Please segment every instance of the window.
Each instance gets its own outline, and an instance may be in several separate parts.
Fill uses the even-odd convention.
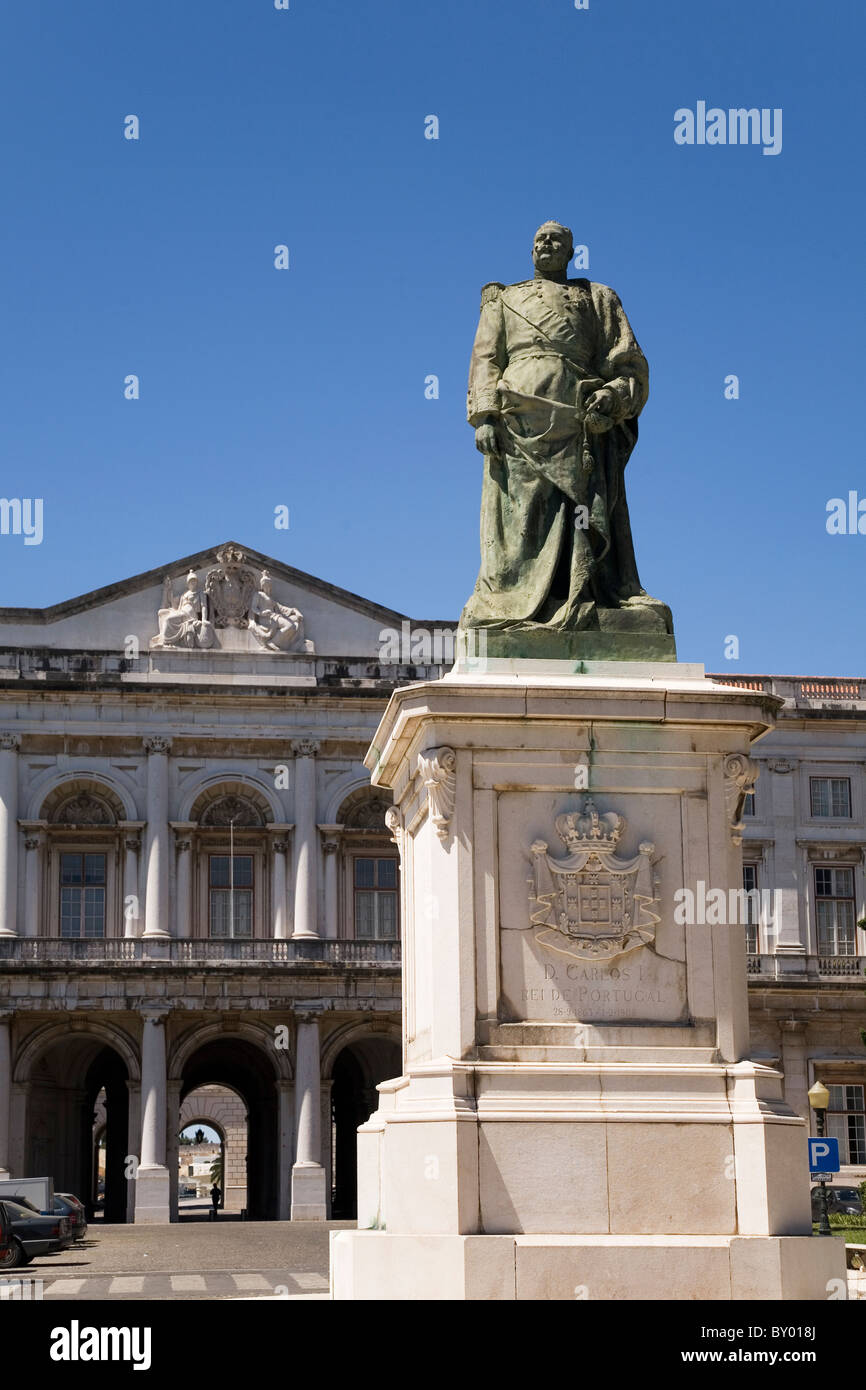
[[[209,909],[210,937],[215,938],[251,938],[253,919],[253,855],[213,855],[209,855]]]
[[[758,899],[749,896],[746,900],[746,908],[747,918],[745,926],[746,935],[747,953],[753,955],[759,954],[759,915],[757,909]],[[755,863],[750,864],[746,863],[743,867],[743,888],[749,894],[758,890],[758,867]]]
[[[742,813],[743,817],[755,817],[756,811],[755,790],[753,789],[745,793]]]
[[[841,1085],[829,1084],[830,1100],[826,1120],[826,1132],[839,1140],[841,1165],[866,1163],[866,1115],[864,1111],[864,1088],[863,1084]]]
[[[815,883],[816,913],[819,955],[857,955],[856,946],[853,868],[822,868],[815,868]]]
[[[811,813],[812,817],[851,818],[850,779],[846,778],[810,777]]]
[[[354,921],[356,938],[366,940],[395,940],[398,934],[397,885],[397,860],[393,858],[365,858],[357,857],[354,861]]]
[[[76,853],[60,854],[60,933],[62,938],[103,938],[105,934],[106,855],[102,853]]]

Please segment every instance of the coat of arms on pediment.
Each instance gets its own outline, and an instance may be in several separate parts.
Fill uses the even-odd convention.
[[[219,628],[231,627],[246,628],[251,600],[257,588],[255,571],[244,565],[244,551],[233,545],[227,545],[216,552],[217,564],[208,573],[205,585],[205,592],[211,604],[214,627]]]
[[[530,881],[530,926],[536,929],[535,940],[548,949],[580,959],[609,959],[641,946],[653,944],[659,916],[652,908],[659,902],[652,868],[655,845],[643,841],[636,856],[626,859],[616,853],[626,825],[625,818],[614,812],[600,813],[589,797],[582,812],[568,812],[555,817],[555,829],[569,853],[563,859],[551,856],[547,842],[538,839],[531,846],[533,877]]]

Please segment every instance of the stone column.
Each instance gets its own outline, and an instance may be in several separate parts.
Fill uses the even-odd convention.
[[[774,884],[777,919],[774,950],[777,974],[804,973],[807,949],[801,922],[802,901],[809,892],[808,882],[802,883],[804,869],[803,860],[795,841],[796,810],[795,801],[797,775],[795,762],[785,758],[769,758],[765,776],[770,785],[765,789],[771,793],[772,811],[767,818],[772,820],[775,835],[774,856]]]
[[[293,1087],[291,1081],[279,1079],[276,1083],[278,1095],[279,1148],[278,1157],[278,1220],[287,1220],[291,1219],[292,1183],[292,1158],[294,1126],[293,1121]]]
[[[0,1015],[0,1181],[11,1176],[10,1146],[11,1136],[11,1097],[12,1075],[11,1048],[11,1028],[12,1010],[1,1010]]]
[[[781,1039],[781,1070],[784,1076],[784,1099],[793,1110],[802,1116],[808,1125],[811,1119],[811,1113],[807,1095],[809,1084],[807,1073],[807,1024],[804,1019],[792,1017],[780,1020],[779,1024]]]
[[[269,827],[272,833],[271,846],[271,889],[272,937],[277,940],[284,940],[290,935],[286,893],[287,883],[286,857],[289,845],[285,832],[292,827],[282,825]]]
[[[29,938],[34,938],[40,935],[41,891],[41,869],[45,822],[20,822],[21,827],[24,831],[25,865],[24,935]]]
[[[338,923],[338,853],[340,842],[340,835],[344,827],[340,825],[318,825],[322,838],[322,849],[324,857],[325,883],[325,924],[324,936],[329,939],[335,939],[339,936]]]
[[[316,774],[315,757],[320,745],[314,739],[299,739],[292,743],[295,770],[294,787],[295,815],[294,850],[295,864],[293,937],[319,937],[317,915],[317,847],[318,841],[316,815]]]
[[[192,837],[179,828],[175,826],[176,863],[176,897],[175,912],[176,934],[179,939],[189,939],[192,934],[192,903],[191,899],[192,881]]]
[[[170,1184],[166,1158],[166,1119],[167,1097],[165,1023],[168,1010],[163,1005],[141,1010],[143,1023],[141,1061],[141,1133],[140,1160],[136,1181],[135,1223],[164,1224],[170,1221]]]
[[[321,1161],[321,1096],[319,1014],[311,1009],[297,1013],[297,1047],[295,1083],[296,1157],[292,1172],[292,1196],[291,1219],[302,1221],[327,1220],[327,1196],[326,1173]]]
[[[123,908],[124,938],[134,938],[139,936],[141,929],[141,911],[139,869],[139,856],[141,844],[140,831],[143,827],[140,823],[124,822],[120,826],[122,833],[123,857]]]
[[[170,1222],[179,1221],[179,1145],[180,1094],[182,1087],[182,1081],[178,1079],[166,1081],[168,1129],[166,1144],[166,1159],[169,1176],[169,1196]]]
[[[141,1118],[141,1087],[139,1081],[127,1080],[128,1099],[127,1151],[129,1155],[136,1154],[140,1148]],[[126,1219],[127,1224],[135,1223],[136,1193],[137,1184],[135,1179],[131,1178],[127,1182],[127,1196]]]
[[[172,740],[163,736],[150,736],[142,740],[148,753],[145,918],[144,938],[169,938],[169,897],[168,776],[168,755]]]
[[[17,936],[17,872],[18,838],[17,808],[18,798],[18,750],[21,741],[20,734],[5,731],[0,733],[0,936]]]

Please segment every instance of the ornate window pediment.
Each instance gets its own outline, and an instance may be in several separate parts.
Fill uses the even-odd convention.
[[[114,792],[96,781],[81,775],[60,783],[46,798],[41,809],[41,818],[56,826],[79,826],[112,827],[125,818],[124,807]]]
[[[201,817],[200,825],[210,827],[227,827],[233,823],[235,827],[252,828],[262,828],[265,823],[264,817],[256,805],[250,799],[234,794],[227,794],[212,802],[206,807]]]
[[[90,793],[83,791],[65,802],[54,815],[54,823],[82,825],[109,825],[114,823],[114,818],[105,804]]]
[[[364,788],[347,798],[343,804],[338,815],[338,820],[346,830],[362,830],[386,836],[390,834],[385,818],[388,811],[393,805],[392,799],[379,793],[372,794]]]

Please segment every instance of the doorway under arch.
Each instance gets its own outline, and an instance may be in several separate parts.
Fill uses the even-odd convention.
[[[248,1113],[242,1095],[225,1085],[206,1085],[188,1093],[180,1108],[179,1134],[194,1134],[197,1127],[209,1128],[219,1136],[221,1169],[219,1185],[223,1194],[222,1210],[238,1213],[247,1208],[247,1181],[246,1166],[248,1146]],[[194,1147],[180,1144],[179,1153],[180,1158],[179,1185],[181,1189],[193,1183],[200,1189],[202,1185],[204,1152],[200,1159]],[[178,1209],[183,1212],[183,1198]],[[191,1167],[194,1173],[184,1172]]]
[[[232,1037],[215,1039],[205,1042],[189,1056],[183,1068],[179,1131],[188,1127],[194,1118],[224,1133],[229,1148],[227,1174],[236,1197],[244,1196],[233,1208],[238,1212],[244,1206],[250,1220],[270,1220],[278,1218],[279,1170],[279,1121],[276,1070],[263,1050],[247,1039]],[[208,1119],[201,1096],[216,1094],[238,1102],[244,1116],[243,1121],[234,1125],[234,1153],[228,1124],[218,1116]],[[229,1188],[223,1185],[223,1193],[227,1196]]]
[[[383,1037],[364,1037],[347,1044],[338,1054],[333,1064],[331,1098],[332,1144],[332,1217],[337,1220],[354,1218],[357,1214],[357,1130],[377,1108],[378,1099],[376,1088],[381,1082],[399,1076],[402,1069],[401,1048],[395,1040]]]

